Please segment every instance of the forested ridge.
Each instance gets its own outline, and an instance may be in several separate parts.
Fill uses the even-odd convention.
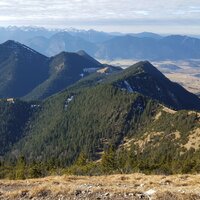
[[[187,173],[194,173],[199,172],[200,168],[199,151],[200,140],[199,136],[200,124],[200,114],[196,111],[174,109],[167,107],[160,97],[154,98],[149,95],[145,95],[141,92],[136,87],[142,86],[143,80],[147,80],[144,75],[154,78],[156,84],[161,83],[163,79],[158,80],[157,75],[158,71],[151,73],[143,66],[150,63],[143,62],[133,66],[128,70],[123,73],[119,72],[111,76],[96,73],[85,78],[61,92],[48,98],[44,101],[38,102],[24,102],[18,99],[13,103],[2,101],[0,112],[2,120],[0,124],[0,129],[4,139],[2,140],[4,149],[1,152],[1,169],[0,177],[4,178],[21,179],[35,177],[41,177],[53,174],[64,174],[93,175],[119,173],[125,173],[138,172],[162,174]],[[143,78],[140,82],[137,76],[143,73]],[[187,108],[188,102],[182,101],[184,106]],[[12,136],[10,139],[6,134],[10,132]],[[181,90],[183,95],[191,95]],[[146,82],[143,89],[148,90]],[[166,79],[164,83],[170,83]],[[157,94],[155,90],[151,93]],[[137,82],[137,86],[132,84]]]

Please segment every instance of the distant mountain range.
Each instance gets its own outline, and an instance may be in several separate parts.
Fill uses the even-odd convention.
[[[21,27],[23,28],[12,27],[8,28],[0,28],[0,36],[1,34],[0,43],[9,40],[16,40],[47,56],[53,56],[63,51],[75,52],[80,50],[84,50],[94,57],[101,59],[106,59],[110,60],[117,59],[128,59],[161,60],[170,59],[174,60],[183,59],[200,59],[200,39],[193,37],[178,35],[161,36],[161,35],[149,32],[145,32],[136,34],[131,33],[127,35],[119,33],[108,33],[91,30],[86,31],[84,30],[69,29],[61,30],[57,29],[53,30],[48,30],[43,28]]]
[[[62,33],[57,33],[48,39],[44,38],[39,38],[39,42],[38,40],[37,42],[38,38],[35,38],[26,44],[29,46],[34,46],[38,51],[43,53],[46,55],[52,56],[57,54],[61,52],[62,51],[74,52],[78,51],[82,49],[86,51],[91,54],[94,54],[92,53],[96,52],[97,48],[95,44],[91,42],[79,37],[73,36],[66,32],[60,32]],[[41,46],[41,41],[43,45],[44,44],[45,45]],[[38,46],[39,43],[39,48]]]
[[[160,39],[150,38],[144,37],[146,38],[141,38],[133,36],[128,35],[124,36],[119,36],[114,38],[99,45],[98,51],[94,55],[99,58],[110,59],[143,59],[158,60],[173,59],[171,60],[181,59],[200,58],[200,40],[195,38],[191,38],[186,36],[175,35],[164,37]]]
[[[149,32],[143,32],[139,33],[135,33],[129,34],[129,35],[140,38],[151,38],[156,39],[160,39],[164,36],[161,36],[161,35]]]
[[[199,109],[198,105],[200,101],[196,96],[188,92],[177,84],[171,82],[167,78],[148,62],[138,64],[139,68],[136,66],[130,67],[126,70],[100,63],[82,50],[75,53],[62,52],[52,57],[47,57],[24,45],[10,40],[0,45],[0,98],[19,97],[28,100],[35,100],[44,99],[59,92],[87,76],[96,72],[97,72],[94,81],[94,85],[96,80],[101,81],[109,76],[103,76],[103,74],[109,75],[115,72],[116,79],[115,84],[120,87],[127,88],[132,91],[136,91],[159,101],[167,105],[177,109]],[[87,84],[93,81],[93,79],[86,78]]]
[[[108,37],[109,39],[103,42],[99,43],[94,43],[81,37],[73,36],[68,33],[64,32],[65,33],[58,33],[54,35],[50,38],[41,40],[39,37],[39,42],[34,40],[28,42],[27,45],[32,47],[46,55],[53,55],[61,51],[76,51],[82,49],[88,52],[95,57],[102,59],[106,59],[110,60],[117,59],[146,59],[157,60],[170,59],[174,60],[181,59],[195,59],[200,58],[200,39],[190,37],[186,36],[175,35],[164,37],[155,36],[155,34],[127,35]],[[40,45],[41,42],[44,44],[41,49]],[[39,46],[36,46],[38,42]]]

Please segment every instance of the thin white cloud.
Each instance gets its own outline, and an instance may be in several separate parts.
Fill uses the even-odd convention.
[[[199,11],[199,7],[200,5],[199,0],[167,0],[169,1],[163,0],[120,0],[116,1],[112,0],[108,1],[109,0],[53,0],[49,1],[45,0],[10,0],[9,2],[6,0],[1,0],[0,5],[0,11],[6,12],[8,16],[14,13],[10,12],[15,10],[14,14],[19,15],[31,16],[34,14],[38,14],[42,11],[50,17],[53,15],[72,18],[86,18],[85,16],[93,18],[101,19],[106,17],[104,13],[110,13],[114,16],[117,17],[122,15],[128,18],[137,18],[141,14],[142,16],[150,14],[150,17],[157,17],[166,18],[171,17],[164,14],[166,13],[174,15],[172,11],[186,11],[189,15],[192,11],[196,12]],[[129,15],[131,12],[132,16]]]
[[[110,24],[110,25],[120,23],[119,26],[130,22],[144,25],[144,23],[149,24],[152,20],[159,21],[164,24],[179,20],[180,26],[186,20],[190,20],[190,23],[196,23],[198,19],[200,21],[200,0],[139,0],[141,1],[135,0],[85,0],[40,0],[0,0],[0,20],[2,25],[39,25],[43,24],[47,26],[62,26],[69,25],[71,20],[71,27],[73,23],[82,25],[91,23],[92,24]],[[200,25],[200,22],[195,25]]]
[[[149,15],[149,11],[141,10],[137,10],[133,12],[137,14],[139,15],[149,16],[147,15]]]

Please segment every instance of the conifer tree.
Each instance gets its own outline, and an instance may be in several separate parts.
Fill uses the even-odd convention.
[[[111,147],[113,146],[109,147],[107,151],[105,151],[102,157],[101,164],[102,164],[102,168],[103,172],[108,174],[112,173],[116,170],[117,166],[116,161],[116,154],[113,147]]]
[[[26,164],[24,156],[20,156],[18,159],[16,167],[16,173],[15,178],[18,179],[25,179],[25,170]]]

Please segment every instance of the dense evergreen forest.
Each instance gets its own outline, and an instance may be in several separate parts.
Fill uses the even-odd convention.
[[[199,150],[192,147],[188,150],[183,146],[188,143],[191,131],[199,129],[199,117],[198,113],[184,110],[171,113],[158,103],[137,93],[129,93],[107,84],[101,85],[91,88],[87,88],[81,91],[74,92],[68,91],[49,99],[39,107],[30,117],[32,123],[28,122],[26,128],[26,134],[5,157],[1,162],[0,178],[22,179],[26,178],[41,177],[54,174],[100,175],[101,174],[124,173],[140,172],[158,174],[191,173],[199,172],[200,168]],[[139,145],[141,141],[148,140],[143,146]],[[179,137],[175,136],[178,131]],[[20,102],[23,106],[24,102]]]
[[[182,102],[181,107],[188,108],[189,102],[178,97],[190,97],[196,99],[195,97],[180,87],[170,88],[173,84],[161,76],[154,68],[149,73],[147,68],[152,66],[146,62],[142,62],[133,66],[126,71],[117,73],[110,77],[106,74],[102,75],[96,73],[89,76],[63,91],[40,102],[26,102],[19,100],[12,102],[5,100],[1,100],[0,105],[0,115],[1,119],[0,124],[0,142],[1,146],[0,153],[0,178],[21,179],[39,177],[56,174],[98,175],[103,174],[140,172],[151,174],[197,173],[200,169],[200,152],[199,148],[200,142],[198,133],[200,128],[200,115],[198,111],[180,110],[174,105],[177,109],[167,107],[168,103],[162,101],[162,96],[164,89],[174,93],[173,97]],[[152,86],[154,89],[159,83],[162,93],[157,90],[151,90]],[[168,92],[168,100],[172,101]],[[147,84],[149,79],[154,81]],[[143,86],[143,91],[138,89]]]

